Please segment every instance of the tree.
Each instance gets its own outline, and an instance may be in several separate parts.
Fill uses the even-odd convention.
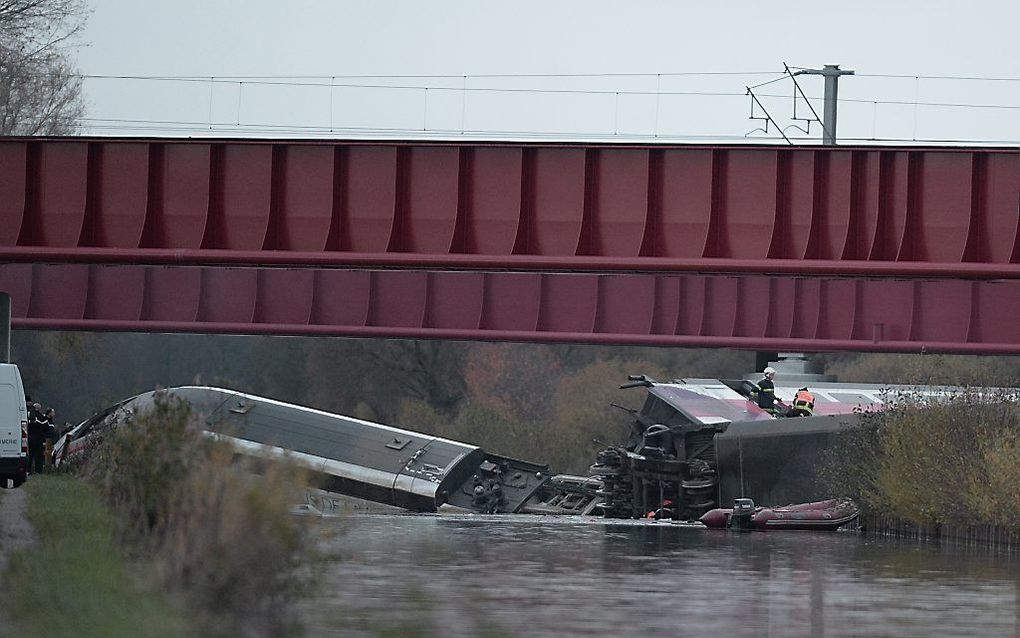
[[[546,423],[551,419],[555,386],[561,375],[564,367],[553,348],[543,344],[473,344],[468,353],[465,368],[465,382],[472,402],[486,407],[509,422]]]
[[[77,36],[84,27],[88,14],[84,0],[0,0],[0,135],[57,135],[74,133],[85,109],[81,91],[82,81],[69,57]]]
[[[378,369],[387,372],[402,388],[407,395],[422,400],[442,413],[450,415],[455,414],[465,395],[464,366],[467,348],[465,344],[423,340],[385,340],[365,353]]]
[[[620,389],[618,385],[627,380],[627,374],[643,373],[655,379],[667,379],[666,371],[651,362],[635,359],[607,359],[593,363],[574,373],[560,378],[555,395],[555,420],[540,432],[539,436],[547,453],[540,459],[557,472],[584,473],[600,449],[623,442],[629,433],[634,418],[622,411],[611,407],[611,403],[639,409],[646,393],[632,389]]]

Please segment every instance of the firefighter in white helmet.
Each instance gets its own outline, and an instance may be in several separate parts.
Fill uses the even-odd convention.
[[[774,378],[776,373],[775,369],[771,367],[766,367],[763,372],[763,378],[757,383],[757,400],[758,406],[771,414],[776,415],[776,404],[777,398],[775,394]]]

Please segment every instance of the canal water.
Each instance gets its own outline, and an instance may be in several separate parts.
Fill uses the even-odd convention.
[[[654,521],[613,522],[578,517],[356,514],[323,519],[322,573],[315,597],[305,604],[304,615],[311,636],[712,636],[838,637],[851,636],[1020,636],[1020,555],[1004,550],[940,546],[885,538],[866,538],[852,532],[728,532]]]

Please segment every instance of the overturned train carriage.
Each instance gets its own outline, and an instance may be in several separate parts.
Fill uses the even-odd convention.
[[[483,513],[520,511],[529,500],[540,500],[550,480],[548,467],[488,453],[475,446],[353,418],[219,388],[205,387],[177,387],[166,391],[190,404],[192,412],[205,420],[206,430],[230,442],[247,454],[265,457],[285,453],[317,475],[320,487],[328,491],[421,512],[433,512],[445,504]],[[149,392],[110,407],[72,430],[57,446],[58,459],[82,448],[93,434],[121,422],[154,405],[154,393]]]
[[[856,407],[833,394],[827,404],[828,416],[776,420],[743,394],[741,382],[699,380],[659,383],[639,375],[622,387],[645,388],[647,394],[640,409],[623,408],[633,416],[632,432],[625,443],[600,451],[587,476],[553,475],[545,465],[494,455],[476,446],[220,388],[204,387],[176,387],[166,391],[190,404],[193,412],[205,419],[206,430],[233,443],[241,452],[262,457],[286,453],[318,475],[320,486],[327,491],[421,512],[432,512],[445,505],[481,513],[601,514],[613,518],[666,518],[690,521],[741,496],[765,503],[817,501],[827,496],[818,492],[817,470],[835,434],[856,417],[844,413]],[[57,444],[56,458],[66,457],[84,447],[93,435],[153,405],[154,393],[146,393],[116,404],[79,425]]]
[[[590,470],[591,474],[602,480],[603,486],[599,493],[603,500],[601,508],[605,516],[615,518],[636,518],[648,516],[689,520],[695,519],[718,505],[719,489],[715,440],[717,435],[725,431],[730,420],[721,415],[701,419],[693,408],[714,400],[686,389],[670,385],[659,385],[644,377],[639,377],[621,387],[646,387],[648,394],[641,410],[628,410],[634,417],[632,433],[626,445],[606,449],[599,453]]]
[[[640,410],[625,409],[634,417],[631,435],[626,443],[601,451],[589,471],[603,482],[600,507],[607,518],[640,518],[647,517],[696,520],[710,510],[733,502],[735,498],[748,497],[762,503],[788,503],[820,500],[826,496],[817,477],[836,435],[844,428],[856,422],[861,403],[877,407],[881,401],[860,394],[866,387],[869,392],[879,392],[877,387],[857,385],[849,395],[846,384],[817,384],[841,391],[825,399],[826,415],[811,417],[775,418],[749,399],[746,381],[700,379],[659,383],[640,375],[620,387],[645,387],[647,394]]]

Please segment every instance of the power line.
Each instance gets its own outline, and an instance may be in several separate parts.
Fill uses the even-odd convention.
[[[1020,109],[1020,105],[987,104],[965,103],[953,103],[910,101],[886,100],[872,100],[861,98],[840,98],[839,102],[850,102],[872,104],[899,105],[906,106],[923,106],[938,107],[961,108],[1004,109]]]
[[[642,91],[595,89],[532,89],[485,87],[439,87],[416,85],[331,84],[291,82],[269,82],[230,80],[217,78],[200,81],[175,78],[148,78],[145,80],[161,80],[169,82],[194,82],[202,84],[246,85],[296,87],[315,87],[325,89],[373,89],[403,91],[443,91],[455,93],[511,93],[565,95],[608,95],[613,96],[624,95],[644,97],[660,96],[713,97],[744,97],[748,94],[724,91]],[[839,102],[856,102],[866,104],[882,104],[906,106],[931,106],[961,108],[985,108],[1020,109],[1020,105],[949,102],[926,102],[911,100],[881,100],[862,98],[839,98]],[[787,98],[790,96],[771,93],[764,93],[757,96],[768,98]],[[751,89],[773,83],[784,78],[779,78],[757,85],[752,85]],[[132,78],[101,78],[116,80],[132,80]],[[821,96],[813,95],[808,99],[821,99]],[[97,79],[93,76],[83,76],[82,79]]]
[[[236,75],[204,76],[190,75],[84,74],[80,77],[104,79],[173,80],[209,81],[210,77],[230,78],[235,80],[324,79],[334,78],[349,79],[440,79],[460,80],[465,77],[470,78],[554,78],[647,77],[666,76],[670,77],[699,76],[728,76],[775,75],[776,71],[693,71],[691,72],[670,72],[658,73],[654,72],[588,73],[505,73],[483,74],[322,74],[300,75]]]
[[[477,92],[512,93],[573,94],[615,95],[619,94],[645,96],[661,95],[704,96],[743,96],[745,93],[702,91],[640,91],[585,89],[547,89],[525,88],[471,87],[447,87],[423,85],[357,84],[339,83],[277,82],[214,78],[207,78],[203,80],[196,80],[173,78],[164,78],[165,81],[191,82],[201,84],[212,84],[276,86],[311,87],[334,89],[341,88],[371,89],[410,90],[422,91]],[[80,76],[84,79],[94,79],[89,76]],[[115,79],[133,79],[131,78],[111,78]]]
[[[663,132],[645,134],[632,132],[610,133],[567,131],[546,131],[542,132],[507,129],[431,129],[425,130],[407,127],[328,127],[315,125],[271,124],[267,123],[253,124],[226,122],[204,122],[181,120],[136,120],[105,118],[84,118],[82,122],[91,122],[87,129],[154,132],[167,130],[183,133],[223,133],[236,132],[288,134],[293,132],[334,137],[338,134],[367,135],[397,135],[422,139],[435,138],[456,138],[504,136],[508,138],[538,140],[590,140],[626,142],[675,141],[734,141],[776,143],[785,142],[781,137],[752,137],[729,134],[692,134]],[[985,139],[873,137],[842,137],[843,141],[865,143],[930,144],[983,145],[992,144],[1010,146],[1020,144],[1019,140],[989,140]],[[790,141],[818,143],[818,139],[812,136],[789,136]]]
[[[980,76],[921,75],[899,74],[876,74],[858,73],[859,77],[906,79],[941,80],[966,81],[1010,82],[1020,82],[1020,77],[1002,77]]]
[[[633,78],[674,77],[778,75],[778,71],[691,71],[687,72],[634,72],[550,73],[499,73],[477,74],[306,74],[284,75],[215,75],[211,76],[162,74],[154,75],[132,74],[82,74],[78,77],[97,79],[165,80],[196,81],[209,81],[210,77],[249,81],[267,80],[352,79],[441,79],[458,80],[479,78],[611,78],[620,77]],[[1020,77],[907,74],[857,73],[858,77],[902,79],[1005,82],[1020,82]],[[784,73],[779,78],[750,87],[754,88],[784,78]],[[793,70],[803,70],[807,67],[789,66]]]
[[[776,76],[753,85],[751,89],[774,84],[789,77],[774,71],[688,71],[665,73],[579,73],[410,74],[278,75],[210,76],[82,74],[80,79],[98,82],[176,82],[208,87],[209,115],[206,121],[98,118],[83,119],[94,130],[176,131],[183,134],[216,132],[324,135],[401,135],[415,137],[511,136],[524,139],[596,138],[617,141],[752,140],[740,135],[691,135],[658,131],[659,98],[678,97],[745,99],[748,93],[708,90],[658,91],[663,78],[707,76]],[[609,96],[616,100],[615,122],[619,121],[622,96],[656,98],[656,122],[652,133],[602,133],[465,129],[463,119],[468,95],[489,93],[533,96],[578,95]],[[427,126],[431,110],[427,96],[420,127],[344,127],[334,125],[334,94],[345,100],[343,90],[407,91],[461,93],[461,129],[437,129]],[[257,86],[329,89],[329,126],[258,123],[242,123],[241,105],[257,97],[237,90],[237,117],[228,122],[213,122],[214,101],[218,106],[224,96],[233,96],[231,89],[213,89],[218,86],[244,87]],[[630,82],[631,86],[649,86],[648,81],[655,79],[656,90],[620,90],[596,88],[542,88],[538,86],[502,86],[483,80],[514,79],[583,79],[644,78],[642,83]],[[918,108],[1020,110],[1020,104],[948,102],[922,102],[914,95],[915,100],[842,98],[838,102],[866,104],[888,106],[913,107],[916,115]],[[887,78],[906,80],[942,80],[1020,82],[1020,78],[935,75],[856,74],[860,77]],[[994,143],[1013,144],[1005,141],[940,139],[880,138],[873,136],[845,140],[868,143]],[[789,95],[757,93],[761,99],[789,99]],[[791,140],[817,142],[816,138],[790,136]],[[779,138],[751,138],[758,141],[773,142]],[[697,87],[697,82],[684,82],[685,86]],[[469,86],[469,81],[475,81],[484,86]],[[613,82],[587,83],[606,86]],[[804,99],[821,99],[803,95]]]
[[[898,79],[907,79],[950,80],[973,81],[997,81],[1020,82],[1020,77],[975,76],[955,75],[936,75],[914,74],[894,74],[872,73],[855,73],[859,77],[891,78]],[[800,70],[804,70],[809,67],[790,66],[789,69]]]
[[[187,82],[203,84],[210,84],[278,86],[311,87],[334,89],[364,89],[434,91],[477,93],[574,94],[584,95],[676,96],[743,97],[746,93],[719,91],[660,91],[636,90],[580,89],[509,88],[493,87],[447,87],[423,85],[363,84],[251,80],[210,77],[202,79],[196,78],[143,76],[105,76],[81,75],[81,79],[106,79]],[[856,98],[840,98],[839,102],[874,104],[960,108],[1020,109],[1020,105],[976,103],[958,103]],[[787,78],[784,76],[748,87],[753,89]],[[771,98],[788,98],[788,95],[770,94],[756,94],[760,97]],[[821,96],[805,96],[809,99],[821,99]]]

